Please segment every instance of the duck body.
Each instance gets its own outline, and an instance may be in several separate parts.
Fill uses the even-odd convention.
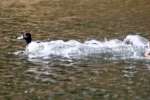
[[[37,41],[39,42],[34,41],[30,43],[26,46],[25,53],[25,54],[29,56],[29,58],[37,58],[35,57],[39,58],[48,57],[49,55],[53,55],[55,53],[51,51],[54,51],[53,48],[54,50],[55,48],[55,52],[59,52],[57,51],[60,49],[57,49],[57,48],[53,46],[51,42],[41,42]],[[59,46],[56,47],[60,48],[59,47],[61,48],[61,46],[57,47]]]
[[[38,54],[43,52],[45,48],[45,45],[44,47],[45,42],[43,45],[43,43],[38,42],[34,41],[36,42],[32,42],[27,45],[25,51],[26,54],[33,54],[38,53]]]
[[[65,42],[61,40],[56,40],[54,41],[44,42],[34,41],[30,43],[26,46],[25,52],[26,56],[27,54],[29,58],[47,58],[51,56],[62,56],[68,58],[69,58],[69,56],[75,53],[77,54],[79,50],[77,50],[81,44],[80,42],[73,40],[72,40]]]

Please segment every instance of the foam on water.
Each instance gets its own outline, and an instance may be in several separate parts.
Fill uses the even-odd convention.
[[[105,41],[92,40],[86,41],[82,43],[78,41],[74,40],[65,41],[61,40],[57,40],[48,42],[35,42],[37,41],[32,42],[28,45],[27,46],[24,52],[24,56],[25,55],[29,58],[35,58],[48,59],[54,57],[59,57],[72,59],[71,58],[91,57],[100,57],[123,58],[132,58],[143,57],[143,55],[146,49],[150,48],[147,46],[149,41],[146,39],[140,36],[136,35],[128,35],[123,41],[116,39],[109,40]]]

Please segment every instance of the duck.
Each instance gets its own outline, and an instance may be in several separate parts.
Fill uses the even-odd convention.
[[[21,32],[21,36],[20,36],[16,39],[23,40],[21,39],[25,40],[26,44],[25,52],[24,50],[25,55],[31,56],[31,58],[33,58],[35,57],[33,56],[38,57],[44,56],[44,52],[46,52],[45,49],[47,46],[48,42],[33,41],[32,42],[32,38],[31,33],[27,32]]]

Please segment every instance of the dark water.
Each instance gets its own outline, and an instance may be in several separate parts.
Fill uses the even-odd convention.
[[[13,52],[24,49],[25,43],[15,40],[21,31],[26,31],[31,32],[35,40],[58,40],[56,39],[68,40],[73,39],[81,41],[92,39],[104,40],[104,37],[111,38],[117,38],[121,39],[131,32],[140,34],[150,40],[150,23],[150,1],[142,0],[91,0],[40,0],[27,1],[19,0],[14,0],[10,1],[1,1],[0,6],[0,80],[0,100],[150,100],[150,60],[131,59],[123,60],[107,60],[100,58],[91,58],[80,60],[51,59],[48,61],[31,61],[27,58],[14,55]]]

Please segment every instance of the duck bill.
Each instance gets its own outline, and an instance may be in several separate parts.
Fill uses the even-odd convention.
[[[23,39],[23,35],[22,34],[21,36],[16,38],[19,40]]]

